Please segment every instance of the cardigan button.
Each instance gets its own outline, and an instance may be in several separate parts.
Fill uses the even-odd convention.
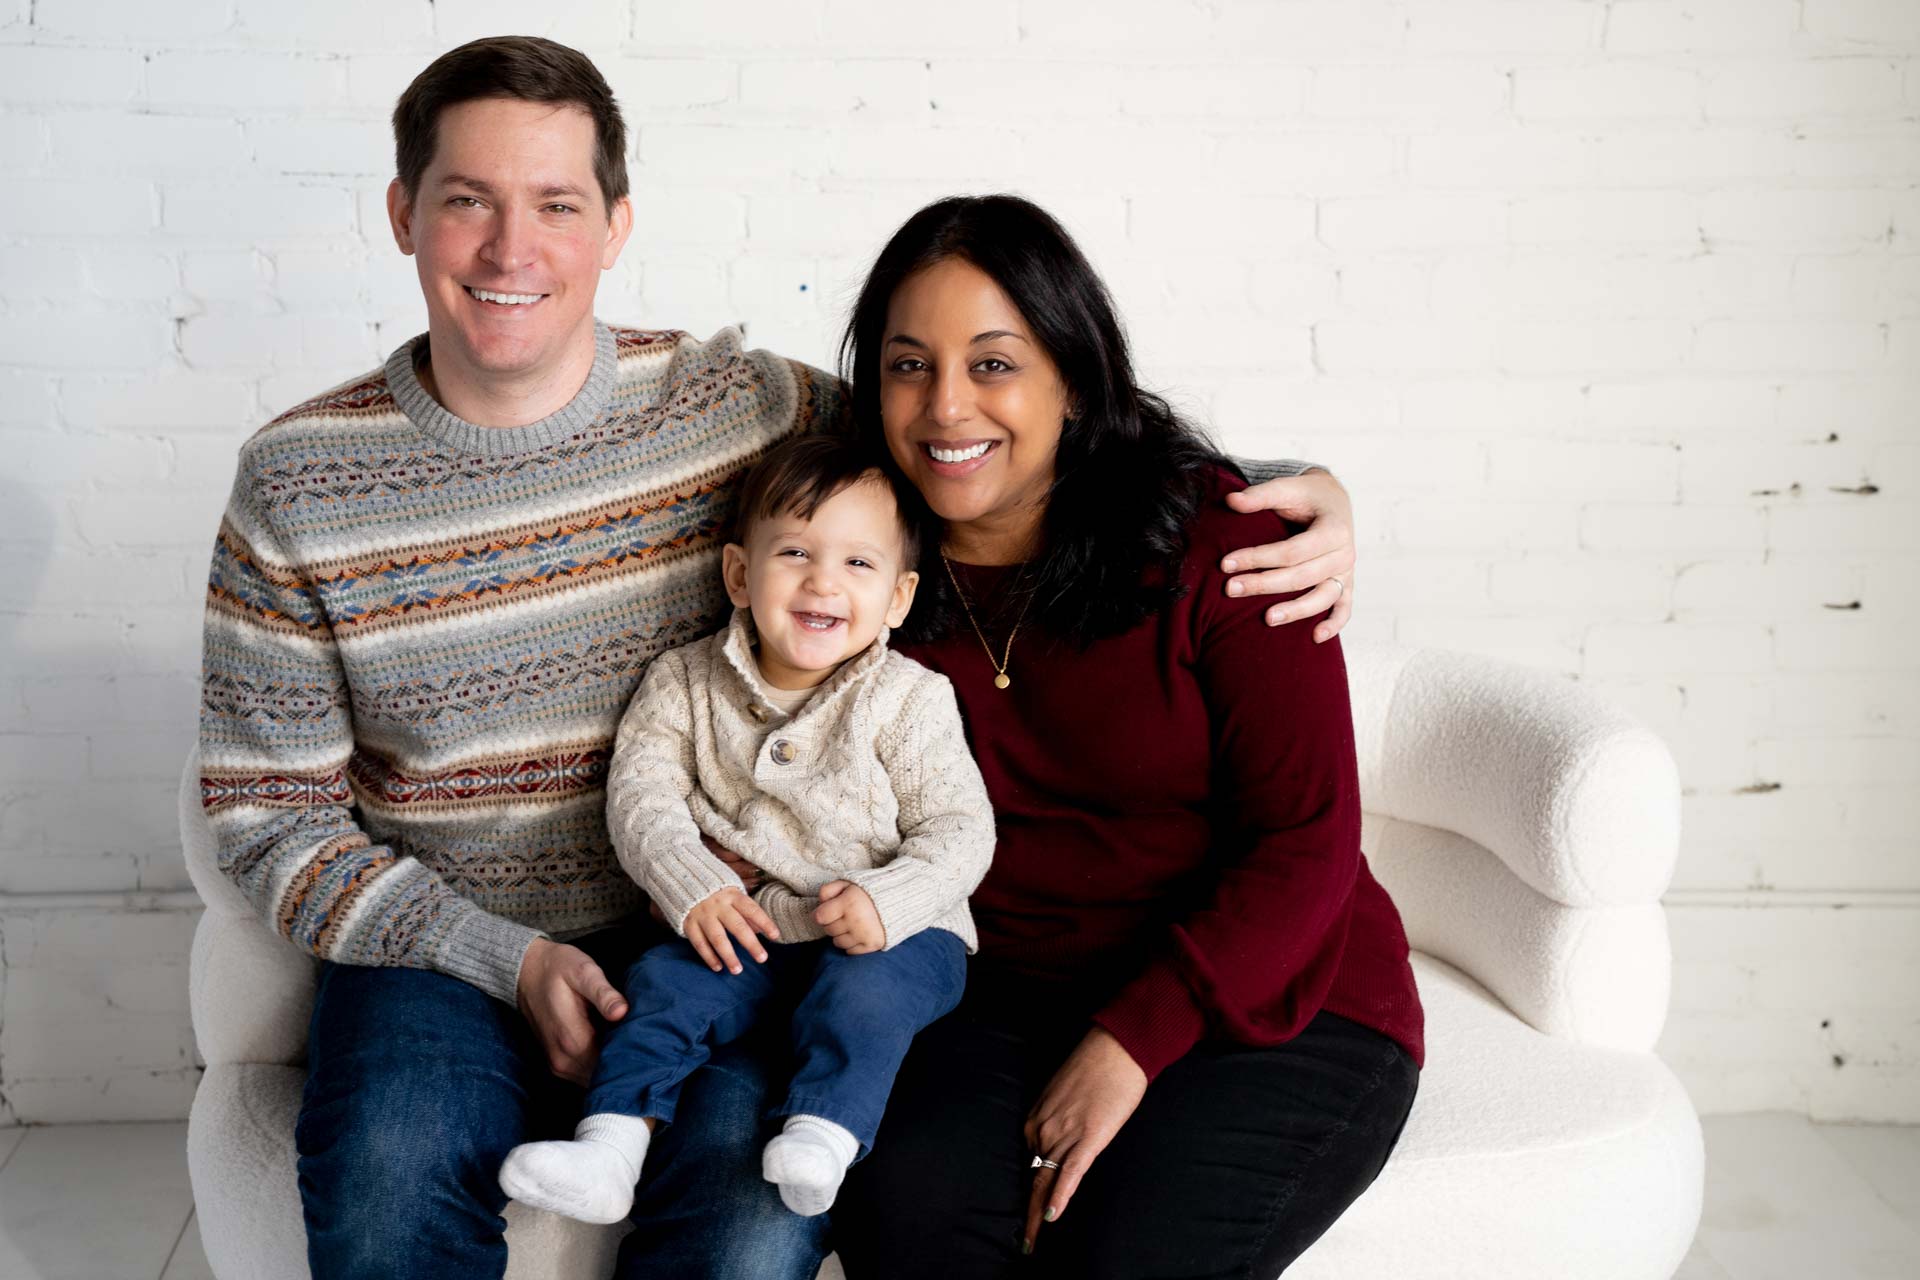
[[[775,763],[783,765],[791,763],[796,758],[796,750],[790,741],[782,739],[773,743],[770,752],[771,758]]]

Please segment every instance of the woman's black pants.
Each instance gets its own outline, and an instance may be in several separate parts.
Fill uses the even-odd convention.
[[[1063,1216],[1040,1229],[1031,1257],[1020,1246],[1031,1183],[1024,1120],[1044,1086],[1087,1028],[1083,1020],[1010,1015],[1003,1002],[973,998],[919,1034],[901,1070],[871,1154],[853,1167],[832,1211],[834,1240],[850,1280],[971,1280],[1027,1276],[1118,1280],[1214,1277],[1272,1280],[1329,1227],[1377,1176],[1402,1131],[1417,1088],[1418,1068],[1398,1043],[1369,1028],[1323,1011],[1294,1040],[1268,1049],[1204,1042],[1152,1081],[1137,1111],[1090,1170]]]

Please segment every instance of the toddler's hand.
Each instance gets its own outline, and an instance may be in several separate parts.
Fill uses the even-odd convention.
[[[886,943],[885,930],[870,896],[862,889],[849,881],[837,880],[822,886],[819,896],[822,905],[814,911],[814,920],[825,929],[835,946],[852,956],[883,950]]]
[[[761,907],[738,889],[729,887],[718,891],[694,907],[685,918],[684,933],[698,955],[715,973],[724,968],[737,975],[742,970],[731,941],[737,938],[744,949],[758,962],[765,963],[767,956],[755,933],[777,940],[780,934],[771,919]]]

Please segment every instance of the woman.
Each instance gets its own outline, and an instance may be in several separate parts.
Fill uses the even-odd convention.
[[[1106,291],[1063,229],[1029,202],[1001,196],[944,200],[919,212],[887,244],[862,292],[843,348],[859,429],[894,460],[940,523],[901,648],[952,679],[995,807],[999,842],[992,871],[972,902],[982,939],[963,1006],[922,1033],[901,1072],[871,1156],[855,1167],[834,1211],[834,1236],[850,1277],[986,1277],[1019,1272],[1023,1252],[1045,1276],[1274,1276],[1315,1239],[1376,1176],[1401,1131],[1417,1085],[1423,1026],[1400,918],[1362,859],[1352,727],[1340,650],[1295,627],[1264,626],[1261,600],[1229,597],[1218,565],[1229,550],[1273,540],[1274,517],[1233,514],[1222,499],[1243,483],[1163,402],[1139,389]]]

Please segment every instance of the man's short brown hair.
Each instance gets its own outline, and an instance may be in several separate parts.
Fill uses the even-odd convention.
[[[629,189],[625,157],[625,128],[619,107],[604,77],[588,58],[576,50],[538,36],[507,36],[477,39],[445,53],[423,70],[400,96],[393,114],[398,179],[410,198],[416,197],[421,180],[434,155],[438,117],[444,108],[472,100],[506,98],[579,107],[592,118],[596,133],[595,174],[609,210]]]

